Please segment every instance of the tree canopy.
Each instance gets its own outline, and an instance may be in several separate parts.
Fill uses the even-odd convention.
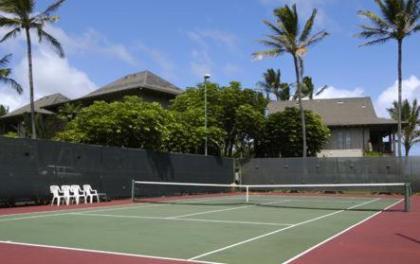
[[[258,140],[257,152],[257,156],[268,157],[302,157],[302,142],[300,130],[301,131],[300,112],[297,108],[293,107],[291,108],[287,108],[282,112],[275,113],[268,116],[265,126],[264,132]],[[323,122],[320,116],[310,111],[305,110],[305,119],[307,123],[308,151],[307,156],[315,156],[322,148],[327,141],[330,135],[330,131],[326,125]]]

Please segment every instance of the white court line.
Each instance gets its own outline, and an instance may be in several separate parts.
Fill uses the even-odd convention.
[[[99,207],[97,207],[74,209],[69,209],[39,212],[24,213],[18,214],[12,214],[0,216],[0,222],[16,221],[21,220],[42,218],[60,216],[67,215],[80,212],[98,212],[119,210],[132,209],[152,207],[163,206],[168,206],[172,204],[164,203],[145,203],[147,204],[135,205],[131,205],[122,207],[116,206],[103,207],[99,209],[94,209]],[[218,197],[216,197],[220,199],[211,199],[205,198],[190,199],[192,201],[208,201],[223,200]],[[19,216],[21,215],[28,215],[30,216],[14,217],[10,216]],[[184,201],[184,199],[177,200],[172,200],[173,202],[178,201]],[[61,212],[56,214],[51,213]],[[232,198],[226,197],[230,199]]]
[[[380,198],[377,198],[372,200],[361,203],[347,208],[342,210],[335,211],[331,213],[323,215],[300,222],[284,228],[278,229],[274,231],[260,235],[255,237],[232,244],[212,251],[206,252],[202,254],[189,258],[190,260],[194,260],[210,255],[229,249],[235,247],[251,242],[256,240],[270,236],[286,230],[290,229],[309,223],[328,217],[341,213],[347,210],[353,209],[370,203],[380,200]]]
[[[182,215],[167,217],[165,218],[169,219],[174,219],[186,217],[199,215],[208,214],[219,212],[229,211],[234,210],[246,208],[251,207],[251,205],[248,205],[246,206],[232,207],[228,208],[215,210],[203,211],[195,213],[186,214]]]
[[[114,208],[110,208],[94,210],[88,210],[93,208],[86,209],[82,209],[73,211],[60,211],[64,213],[50,214],[44,214],[28,216],[18,217],[12,217],[4,218],[0,219],[0,222],[16,221],[21,220],[33,219],[51,217],[69,215],[80,212],[98,212],[107,211],[122,210],[127,209],[142,208],[158,206],[157,204],[152,204],[154,205],[147,204],[149,205],[135,206],[131,206]]]
[[[363,219],[355,224],[341,231],[313,246],[308,249],[289,259],[284,262],[283,263],[283,264],[287,264],[299,258],[313,250],[330,241],[337,237],[358,226],[378,215],[387,210],[402,202],[405,199],[400,199],[400,200],[388,206],[381,211],[377,212],[374,214],[364,219]]]
[[[166,218],[170,219],[175,219],[187,217],[192,216],[208,214],[220,212],[228,211],[246,208],[257,206],[259,204],[252,204],[250,205],[235,207],[228,208],[215,210],[203,211],[195,213],[181,215],[168,217]],[[282,203],[292,201],[290,200],[283,200],[281,201],[276,201],[264,203],[260,204],[262,205],[266,205]]]
[[[34,247],[55,249],[75,251],[93,253],[105,254],[109,255],[124,256],[142,258],[156,259],[163,260],[169,260],[182,262],[186,262],[208,264],[225,264],[223,263],[218,262],[200,261],[194,261],[186,259],[176,258],[164,257],[149,255],[137,254],[118,252],[87,249],[70,247],[55,246],[42,244],[37,244],[27,243],[8,241],[0,241],[3,244],[16,245]]]
[[[160,220],[167,221],[185,221],[211,223],[237,224],[252,225],[258,225],[281,226],[289,226],[294,224],[283,223],[261,222],[246,221],[224,220],[211,219],[189,218],[172,218],[164,217],[142,216],[119,215],[96,214],[86,213],[85,213],[72,213],[72,215],[90,216],[99,217],[123,218],[130,219]]]

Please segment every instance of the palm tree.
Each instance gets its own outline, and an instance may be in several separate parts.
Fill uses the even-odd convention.
[[[266,71],[263,75],[264,77],[264,81],[262,81],[258,82],[258,85],[262,87],[265,91],[267,96],[267,100],[269,100],[269,96],[271,93],[275,95],[278,102],[279,101],[286,101],[290,99],[290,87],[288,83],[282,83],[281,80],[281,74],[280,70],[275,70],[271,68]]]
[[[34,88],[33,77],[32,54],[32,49],[31,30],[35,30],[37,34],[39,42],[46,40],[53,47],[60,57],[64,57],[64,52],[62,47],[58,40],[44,30],[44,25],[57,21],[58,17],[50,15],[61,6],[64,0],[58,0],[45,9],[43,12],[34,14],[35,0],[0,0],[0,11],[5,15],[0,15],[0,27],[4,27],[10,29],[0,41],[2,42],[15,37],[21,32],[25,33],[27,47],[28,67],[29,84],[30,92],[31,120],[32,138],[36,139],[35,115],[34,104]]]
[[[322,93],[327,89],[328,89],[328,85],[325,85],[317,91],[315,91],[315,87],[313,83],[312,78],[308,76],[305,76],[302,81],[302,97],[307,97],[310,99],[308,100],[313,100],[314,95],[316,96],[321,94]],[[297,97],[298,99],[298,93],[296,93],[294,97],[294,99],[295,101]]]
[[[370,24],[361,26],[362,31],[357,35],[361,38],[369,40],[361,46],[365,46],[382,44],[391,40],[396,40],[398,45],[398,102],[397,109],[398,131],[398,154],[400,158],[402,156],[401,149],[402,127],[401,122],[402,80],[402,58],[403,40],[420,29],[420,25],[416,23],[420,17],[419,6],[420,0],[374,0],[380,9],[380,16],[371,11],[359,11],[359,14],[369,20]]]
[[[303,157],[307,157],[306,130],[304,112],[302,102],[301,80],[303,68],[303,57],[306,53],[309,47],[325,38],[329,33],[322,31],[311,35],[317,13],[317,9],[314,9],[310,17],[306,22],[302,30],[299,24],[298,15],[295,4],[290,8],[287,4],[283,7],[274,10],[274,15],[276,18],[276,22],[274,23],[264,20],[263,23],[269,27],[273,34],[266,36],[268,37],[260,42],[268,47],[268,50],[256,52],[253,55],[258,58],[267,57],[265,56],[276,57],[288,52],[292,56],[295,68],[296,80],[302,128]]]
[[[0,82],[2,82],[6,84],[11,86],[18,94],[20,94],[24,91],[23,90],[20,84],[18,83],[13,79],[9,77],[11,75],[12,71],[10,68],[7,68],[7,64],[9,64],[10,59],[12,55],[13,54],[10,54],[6,55],[0,59]]]
[[[418,104],[416,99],[414,99],[411,105],[408,100],[404,100],[401,106],[401,119],[405,124],[403,131],[403,138],[405,150],[405,156],[408,156],[410,150],[413,145],[420,142],[420,130],[418,127],[420,124],[420,107]],[[398,102],[394,101],[392,108],[387,109],[390,115],[394,120],[398,120],[399,110],[398,112],[399,106]]]

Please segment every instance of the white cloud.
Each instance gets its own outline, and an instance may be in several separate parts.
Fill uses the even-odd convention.
[[[60,93],[70,98],[74,98],[79,97],[97,88],[94,82],[90,80],[87,74],[70,65],[68,60],[60,58],[50,50],[41,49],[35,51],[33,57],[33,64],[34,86],[35,99],[48,95],[56,93]],[[14,71],[14,77],[22,86],[24,90],[23,94],[19,95],[9,87],[2,86],[0,89],[0,103],[10,107],[11,110],[29,103],[28,74],[27,58],[23,57],[21,61],[17,65]]]
[[[388,113],[386,109],[392,105],[392,102],[398,100],[398,95],[397,86],[398,84],[396,80],[393,85],[385,89],[378,97],[375,102],[376,109],[379,116],[385,117],[389,117]],[[414,99],[418,99],[420,102],[420,79],[413,75],[407,79],[403,80],[402,87],[402,98],[411,101]]]
[[[340,89],[330,86],[319,95],[314,97],[318,99],[332,98],[336,98],[355,97],[359,97],[364,96],[364,91],[362,88],[346,89]]]
[[[10,110],[12,110],[18,108],[18,107],[23,105],[29,103],[29,100],[27,96],[19,95],[15,91],[10,88],[3,85],[0,88],[0,104],[10,108]]]
[[[137,66],[139,62],[133,54],[129,50],[126,46],[120,43],[115,43],[111,41],[105,36],[99,32],[93,29],[89,29],[79,36],[70,35],[65,32],[60,28],[52,26],[48,26],[46,30],[58,39],[59,39],[67,53],[82,53],[99,54],[113,58],[124,62],[130,65]]]

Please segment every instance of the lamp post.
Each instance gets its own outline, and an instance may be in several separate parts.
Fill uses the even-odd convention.
[[[208,154],[208,144],[207,127],[207,82],[210,77],[211,77],[210,74],[205,74],[204,77],[204,103],[205,121],[205,142],[204,151],[206,157]]]

